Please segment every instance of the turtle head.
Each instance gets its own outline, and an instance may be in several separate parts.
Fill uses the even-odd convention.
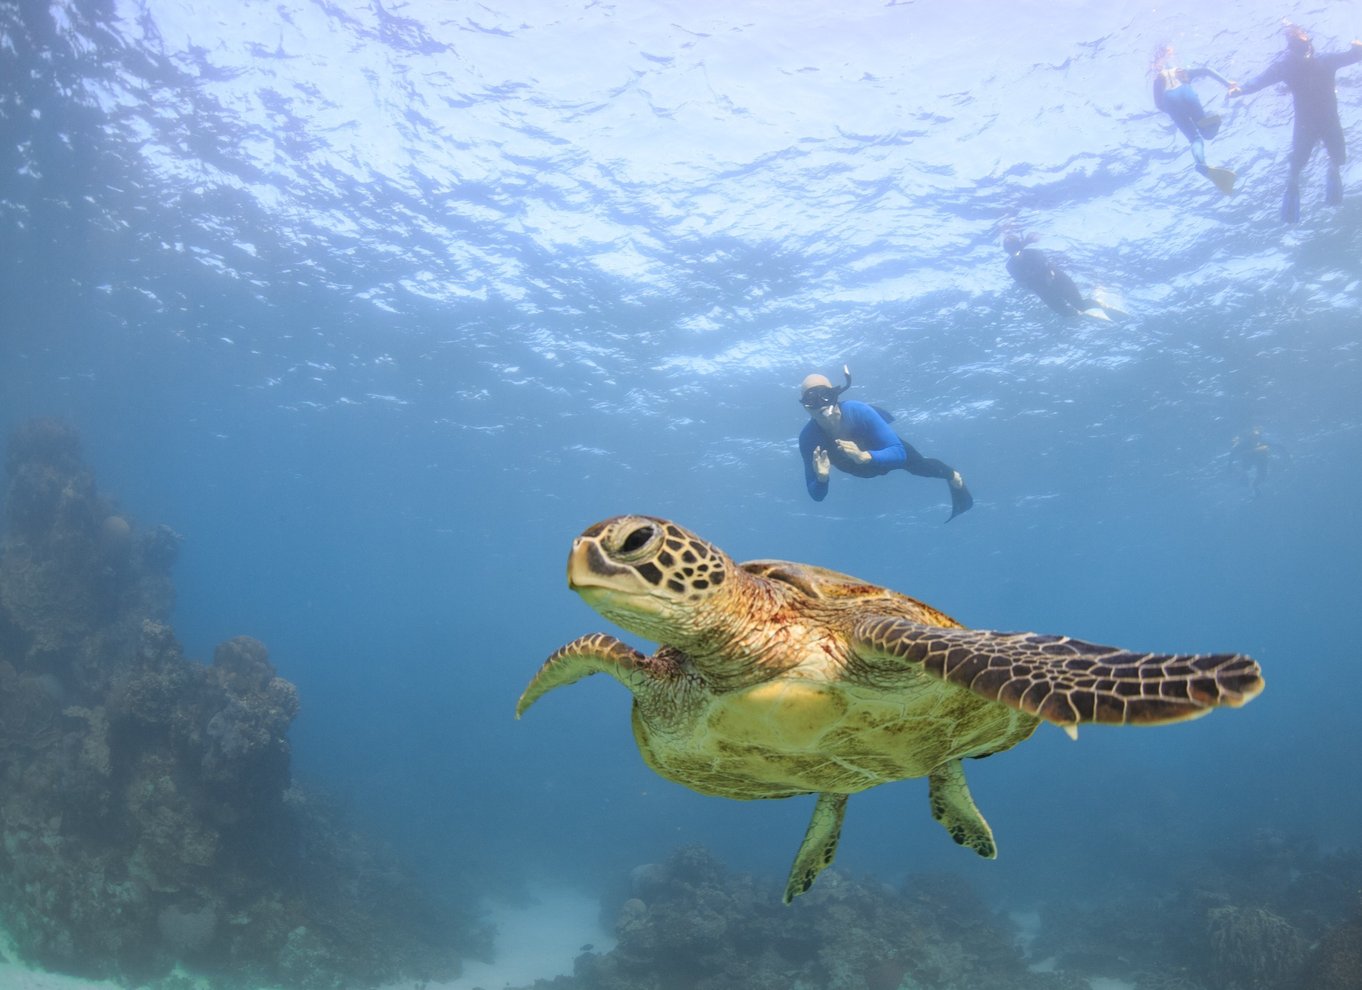
[[[656,517],[627,515],[614,517],[591,526],[574,540],[567,567],[568,585],[603,616],[630,631],[662,643],[679,643],[702,631],[706,610],[696,606],[721,593],[737,569],[723,551],[676,524]]]

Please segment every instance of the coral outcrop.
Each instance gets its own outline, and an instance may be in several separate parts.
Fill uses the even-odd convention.
[[[43,966],[88,976],[142,981],[163,975],[179,962],[242,980],[305,988],[362,987],[400,976],[450,976],[457,970],[457,950],[471,939],[456,915],[417,890],[392,863],[355,840],[317,801],[290,787],[289,727],[300,707],[295,686],[278,675],[262,643],[242,636],[219,645],[210,665],[186,660],[167,621],[174,598],[169,574],[181,539],[166,527],[143,529],[97,490],[72,429],[42,419],[20,429],[8,445],[4,502],[5,534],[0,549],[0,911],[21,955]]]
[[[1212,909],[1207,916],[1215,986],[1231,990],[1272,990],[1293,985],[1299,975],[1304,960],[1307,943],[1297,929],[1283,917],[1263,907],[1226,905]]]
[[[1088,984],[1062,974],[1030,972],[1010,927],[952,879],[915,878],[905,893],[830,870],[811,892],[790,908],[780,903],[777,886],[730,873],[700,846],[679,849],[664,862],[635,868],[626,889],[613,902],[617,947],[605,954],[585,953],[577,959],[573,976],[535,983],[536,990],[896,990],[1075,990]]]
[[[1349,948],[1362,934],[1356,920],[1344,922],[1362,887],[1362,856],[1357,849],[1322,852],[1311,839],[1259,828],[1237,839],[1228,837],[1205,850],[1187,846],[1182,857],[1150,854],[1148,872],[1140,877],[1111,878],[1103,890],[1088,893],[1081,901],[1066,895],[1043,905],[1040,930],[1032,947],[1033,956],[1052,959],[1058,967],[1090,977],[1121,978],[1141,990],[1316,990],[1336,986],[1362,987],[1360,957]],[[1347,974],[1341,983],[1329,983],[1333,971]]]
[[[1312,950],[1307,961],[1304,978],[1300,981],[1300,990],[1355,990],[1362,985],[1362,897],[1359,896],[1354,916],[1330,928]]]
[[[683,847],[662,863],[639,866],[603,904],[607,923],[613,923],[618,943],[609,953],[584,952],[575,962],[573,976],[539,981],[526,990],[967,990],[1085,990],[1100,980],[1120,980],[1141,990],[1350,990],[1362,987],[1362,902],[1357,902],[1362,859],[1351,851],[1322,853],[1307,840],[1260,832],[1219,848],[1210,861],[1193,849],[1187,861],[1170,859],[1137,883],[1113,884],[1080,900],[1071,893],[1044,905],[1027,949],[1013,919],[992,911],[955,878],[914,876],[901,890],[834,871],[790,908],[779,903],[777,885],[730,873],[701,847]],[[1353,891],[1353,916],[1339,924],[1346,891]],[[1226,868],[1225,864],[1249,863],[1248,870]]]

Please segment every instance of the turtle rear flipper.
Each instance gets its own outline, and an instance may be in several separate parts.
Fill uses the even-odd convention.
[[[929,794],[932,817],[943,826],[957,844],[968,847],[986,859],[996,859],[997,851],[991,828],[977,808],[969,791],[960,760],[951,760],[932,771],[929,777]]]
[[[1060,636],[930,627],[895,617],[871,616],[859,620],[852,629],[853,650],[870,675],[882,678],[891,670],[914,667],[988,698],[1055,723],[1074,736],[1078,723],[1163,724],[1196,718],[1219,706],[1237,707],[1250,701],[1264,688],[1260,668],[1252,658],[1241,654],[1140,654]]]
[[[831,864],[836,854],[849,795],[836,793],[821,793],[791,869],[783,897],[784,904],[788,904],[811,887],[818,874]]]

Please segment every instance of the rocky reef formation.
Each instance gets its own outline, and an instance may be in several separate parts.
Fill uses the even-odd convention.
[[[242,636],[219,645],[210,665],[187,660],[167,623],[174,597],[169,574],[181,539],[166,527],[143,529],[97,490],[73,429],[41,419],[16,431],[6,455],[5,534],[0,547],[0,912],[20,954],[43,967],[140,983],[162,976],[179,962],[219,977],[221,985],[269,984],[303,988],[362,987],[403,976],[444,978],[457,972],[459,954],[477,942],[460,915],[421,892],[396,866],[339,824],[320,802],[291,786],[288,729],[300,706],[297,691],[274,668],[262,643]]]
[[[1362,892],[1360,890],[1353,916],[1329,929],[1309,953],[1300,990],[1355,990],[1362,985]]]
[[[1362,940],[1362,914],[1346,920],[1362,886],[1362,855],[1358,850],[1322,852],[1308,839],[1263,829],[1206,850],[1186,849],[1186,858],[1152,857],[1149,875],[1123,884],[1113,875],[1099,898],[1048,903],[1042,912],[1042,924],[1032,954],[1052,958],[1057,966],[1087,976],[1117,977],[1133,983],[1138,990],[1321,990],[1325,987],[1362,987],[1362,950],[1352,951]]]
[[[1189,850],[1192,861],[1167,863],[1172,877],[1148,876],[1149,884],[1122,888],[1118,877],[1103,877],[1099,896],[1082,900],[1072,897],[1044,906],[1039,932],[989,908],[959,880],[945,876],[912,877],[899,889],[832,870],[790,908],[779,903],[777,885],[729,872],[700,846],[680,848],[663,863],[638,866],[603,903],[603,922],[617,933],[617,945],[607,953],[584,951],[575,962],[573,975],[538,981],[520,990],[1088,990],[1099,979],[1147,990],[1355,990],[1362,985],[1362,855],[1345,852],[1320,853],[1307,841],[1261,831],[1217,851],[1220,863]]]
[[[613,915],[618,944],[607,954],[585,953],[576,960],[573,976],[535,982],[533,990],[971,990],[1078,990],[1089,985],[1064,974],[1031,972],[1009,922],[992,913],[954,878],[916,877],[902,893],[873,882],[855,880],[835,870],[791,907],[780,903],[778,886],[730,873],[702,847],[690,846],[678,850],[663,863],[640,866],[606,909]]]
[[[1307,947],[1306,939],[1295,926],[1273,911],[1259,906],[1221,905],[1208,911],[1207,924],[1211,953],[1213,984],[1231,990],[1271,990],[1290,985],[1301,971]]]

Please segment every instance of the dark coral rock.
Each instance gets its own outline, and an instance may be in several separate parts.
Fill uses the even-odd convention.
[[[1356,990],[1362,986],[1362,903],[1359,903],[1358,911],[1352,918],[1331,928],[1313,949],[1306,965],[1304,977],[1300,984],[1301,990]]]
[[[140,535],[136,544],[136,551],[146,569],[153,572],[169,572],[178,557],[182,536],[166,525],[158,525],[149,531]]]
[[[237,637],[220,645],[215,651],[212,671],[219,689],[207,717],[202,739],[203,751],[200,767],[204,779],[232,792],[234,797],[249,791],[280,793],[288,784],[289,747],[285,733],[300,708],[295,686],[276,676],[264,645],[249,637]]]
[[[605,954],[585,953],[577,959],[573,976],[535,985],[556,990],[783,990],[793,987],[816,987],[831,990],[896,990],[904,985],[927,990],[1073,990],[1087,983],[1067,974],[1030,972],[1010,928],[952,878],[918,878],[902,892],[833,871],[824,874],[817,886],[789,908],[781,903],[777,886],[732,874],[701,847],[690,846],[676,851],[666,862],[635,868],[616,910],[617,947]]]
[[[1324,982],[1300,975],[1316,962],[1326,932],[1348,915],[1362,886],[1362,854],[1357,849],[1322,852],[1310,839],[1256,828],[1241,837],[1227,836],[1209,848],[1179,847],[1180,855],[1151,856],[1143,875],[1109,879],[1104,888],[1079,900],[1068,889],[1041,907],[1041,928],[1031,948],[1038,958],[1053,958],[1062,968],[1086,975],[1125,978],[1142,990],[1290,990],[1298,986],[1314,990]]]
[[[81,520],[71,510],[87,502],[93,482],[82,461],[79,437],[75,430],[61,421],[50,419],[35,419],[21,426],[10,438],[6,456],[6,474],[11,480],[6,506],[9,532],[19,538],[34,535],[41,537],[55,529],[60,516],[76,522],[75,530],[86,529],[93,519]]]
[[[81,975],[141,982],[164,977],[178,960],[260,985],[366,987],[405,976],[450,977],[473,929],[458,911],[432,900],[394,864],[291,790],[288,730],[300,706],[295,686],[278,676],[262,643],[243,636],[220,645],[211,666],[187,660],[166,621],[174,595],[167,575],[181,540],[166,527],[144,531],[98,492],[71,429],[44,419],[20,429],[7,452],[6,532],[0,546],[0,911],[20,953],[32,962]]]
[[[262,691],[276,675],[275,669],[269,661],[267,648],[257,640],[246,636],[239,636],[221,643],[214,651],[213,666],[222,685],[232,694],[243,696]]]
[[[94,478],[79,457],[79,440],[70,428],[51,420],[37,420],[16,431],[7,453],[6,530],[0,553],[0,642],[15,654],[22,654],[27,668],[57,676],[65,689],[82,688],[98,695],[104,688],[104,678],[114,670],[100,658],[124,651],[140,634],[141,622],[148,617],[164,619],[174,604],[167,568],[147,567],[146,548],[166,539],[144,535],[96,489]]]
[[[39,751],[52,743],[59,727],[65,693],[60,681],[51,675],[30,673],[20,674],[11,663],[0,661],[0,745]]]
[[[1355,990],[1362,985],[1362,895],[1354,888],[1352,915],[1330,927],[1309,951],[1299,982],[1291,990],[1337,990]]]
[[[1293,985],[1303,969],[1307,942],[1300,932],[1286,919],[1266,908],[1227,905],[1212,909],[1208,914],[1207,921],[1213,964],[1211,985],[1226,990],[1272,990]]]

